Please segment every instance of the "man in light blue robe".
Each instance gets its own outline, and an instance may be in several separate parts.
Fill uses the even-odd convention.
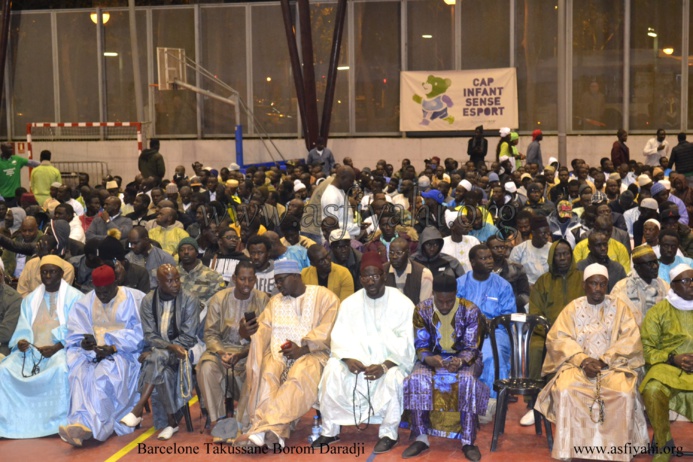
[[[68,419],[69,425],[60,427],[59,433],[63,440],[76,447],[81,447],[84,441],[92,437],[104,442],[114,431],[119,435],[130,434],[134,429],[119,422],[139,400],[137,385],[140,366],[137,360],[143,345],[143,333],[139,315],[139,307],[145,294],[137,290],[117,286],[113,269],[103,264],[92,272],[92,280],[95,288],[76,303],[68,319],[67,356],[71,397]]]
[[[484,243],[471,248],[469,254],[472,271],[465,274],[457,279],[457,296],[470,301],[475,304],[489,321],[498,316],[515,313],[516,309],[515,298],[511,285],[497,274],[493,272],[493,257],[490,250]],[[482,346],[483,371],[479,379],[488,386],[491,391],[491,399],[487,416],[493,415],[497,393],[493,388],[495,377],[494,362],[490,337],[486,337]],[[510,342],[507,332],[502,326],[496,329],[496,339],[501,359],[499,367],[500,379],[508,379],[510,367]],[[484,423],[484,419],[479,418]]]
[[[0,365],[0,438],[33,438],[51,435],[58,432],[58,427],[66,422],[69,402],[68,372],[65,347],[66,343],[68,316],[72,307],[84,294],[69,285],[62,279],[63,272],[59,256],[44,256],[40,263],[40,275],[42,283],[22,301],[20,315],[15,332],[9,343],[12,352]]]

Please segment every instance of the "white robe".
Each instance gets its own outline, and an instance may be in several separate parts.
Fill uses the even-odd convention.
[[[353,425],[357,420],[359,424],[368,421],[369,410],[367,397],[370,391],[370,400],[373,411],[370,423],[381,423],[379,437],[396,438],[403,408],[403,381],[413,368],[415,358],[413,320],[414,304],[396,288],[386,287],[384,295],[378,299],[370,299],[363,288],[343,301],[332,333],[331,357],[326,366],[319,387],[319,400],[322,418],[324,436],[334,436],[338,434],[340,425]],[[357,359],[366,366],[383,363],[388,360],[396,364],[379,380],[366,381],[363,373],[356,375],[350,372],[342,360],[345,358]],[[353,399],[355,382],[356,386],[357,404]]]

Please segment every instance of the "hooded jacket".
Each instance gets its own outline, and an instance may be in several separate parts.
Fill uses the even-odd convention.
[[[454,272],[456,279],[464,274],[464,269],[458,260],[451,256],[441,253],[443,245],[443,238],[439,230],[432,226],[427,226],[420,235],[418,251],[411,257],[412,261],[419,263],[430,270],[434,277],[441,272],[449,268]],[[438,240],[440,244],[440,250],[435,256],[428,258],[423,251],[423,247],[425,243],[434,240]]]
[[[144,149],[141,153],[138,160],[138,165],[140,172],[144,178],[155,176],[161,179],[165,179],[165,165],[163,157],[158,151],[158,149]]]
[[[580,226],[580,221],[578,217],[575,213],[572,213],[571,217],[568,221],[564,232],[563,230],[560,219],[555,209],[547,218],[549,225],[551,234],[554,241],[561,239],[566,240],[571,246],[572,250],[576,244],[576,237],[572,231]],[[548,265],[551,266],[551,261]]]
[[[578,270],[574,258],[571,254],[571,263],[566,275],[558,274],[555,269],[554,256],[557,245],[562,242],[571,245],[568,241],[561,239],[551,245],[548,259],[549,271],[538,278],[535,284],[531,289],[529,303],[529,314],[545,316],[551,326],[566,305],[577,298],[585,295],[583,287],[583,272]]]

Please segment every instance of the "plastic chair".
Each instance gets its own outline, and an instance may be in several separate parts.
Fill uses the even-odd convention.
[[[549,324],[545,317],[518,313],[514,314],[495,317],[490,321],[489,332],[493,352],[495,371],[494,390],[498,392],[497,405],[491,447],[492,452],[496,450],[499,435],[504,434],[509,394],[530,395],[535,398],[545,385],[545,381],[529,378],[529,355],[530,341],[533,332],[537,326],[543,326],[548,333]],[[496,329],[502,325],[507,331],[510,341],[510,378],[500,380],[500,358],[496,337]],[[542,435],[541,423],[543,419],[545,425],[549,449],[552,450],[553,442],[551,424],[542,414],[534,410],[536,435]]]

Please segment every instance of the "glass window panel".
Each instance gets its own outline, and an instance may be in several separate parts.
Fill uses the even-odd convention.
[[[88,11],[76,13],[57,13],[57,22],[58,51],[59,65],[60,111],[60,122],[88,122],[99,121],[99,94],[97,62],[97,47],[96,26],[91,20]]]
[[[193,135],[197,133],[197,124],[196,117],[197,109],[195,92],[184,89],[155,91],[156,132],[157,136]],[[192,8],[158,9],[153,10],[153,42],[155,54],[157,47],[180,48],[185,49],[186,57],[192,60],[196,60],[195,52],[194,13]],[[187,79],[189,83],[195,84],[195,72],[187,68]]]
[[[622,125],[623,103],[623,27],[624,18],[623,2],[610,0],[584,0],[579,2],[574,2],[573,19],[573,129],[589,131],[602,130],[614,132]]]
[[[298,115],[295,89],[286,40],[284,25],[280,5],[267,6],[253,5],[251,14],[252,20],[253,85],[254,115],[268,133],[296,135],[298,129],[297,120]]]
[[[659,128],[678,130],[680,126],[681,53],[682,35],[681,19],[682,3],[678,0],[642,0],[632,3],[631,11],[630,92],[629,120],[631,130],[647,130],[653,133]]]
[[[324,98],[327,82],[337,8],[337,4],[331,3],[311,4],[311,31],[313,40],[317,98],[318,102],[318,113],[321,118],[324,108]],[[330,123],[330,133],[348,133],[349,127],[348,80],[349,76],[348,67],[348,52],[347,45],[348,41],[347,18],[345,17],[342,35],[338,67],[344,68],[338,71]]]
[[[454,41],[453,27],[454,23],[454,7],[439,0],[417,0],[408,2],[407,17],[408,28],[407,32],[408,38],[408,69],[413,71],[418,70],[448,70],[453,69],[453,54],[452,45]]]
[[[246,46],[245,7],[207,7],[201,9],[201,29],[202,51],[201,64],[216,77],[239,92],[241,99],[245,100],[247,96],[246,73]],[[234,106],[209,98],[204,97],[203,134],[232,136],[234,132],[236,122]],[[231,92],[208,78],[202,77],[200,83],[201,87],[222,96],[229,96]],[[247,118],[245,112],[241,109],[241,122],[244,133],[247,133]]]
[[[108,22],[104,24],[104,52],[107,106],[107,114],[106,121],[117,121],[124,122],[137,120],[137,112],[135,102],[135,94],[133,65],[131,49],[129,15],[127,11],[109,11],[110,17]],[[147,105],[148,88],[147,83],[147,65],[148,61],[146,43],[146,16],[144,11],[137,11],[136,18],[138,40],[141,45],[138,50],[143,106]],[[145,119],[149,116],[146,110],[144,114]]]
[[[355,38],[355,89],[356,93],[355,102],[356,132],[397,132],[399,125],[399,76],[401,68],[400,61],[400,2],[383,2],[369,1],[354,4]]]
[[[50,14],[16,14],[11,15],[11,22],[9,58],[10,73],[7,77],[11,79],[12,91],[11,95],[14,114],[14,136],[23,138],[26,134],[26,123],[45,121],[53,121],[55,117],[54,105],[53,68]],[[40,76],[40,78],[28,78],[28,76]]]
[[[531,131],[535,129],[550,130],[557,130],[557,114],[556,110],[557,92],[557,14],[554,3],[541,0],[517,0],[516,29],[516,61],[518,92],[519,122],[521,130]]]
[[[476,69],[501,68],[509,66],[510,47],[510,12],[508,0],[466,0],[457,2],[458,7],[462,8],[461,40],[462,64],[462,69]]]

